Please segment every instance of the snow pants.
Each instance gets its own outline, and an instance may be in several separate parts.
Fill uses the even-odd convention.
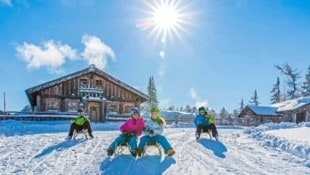
[[[202,134],[200,133],[203,132],[208,132],[208,131],[210,128],[212,132],[212,136],[215,137],[219,134],[218,133],[215,125],[213,123],[209,125],[197,125],[196,129],[196,133]]]
[[[130,147],[130,149],[132,152],[136,151],[137,145],[137,136],[134,135],[129,137],[124,134],[120,134],[112,143],[109,147],[114,151],[115,151],[116,147],[121,144],[128,143]]]
[[[166,136],[160,135],[151,136],[147,135],[145,135],[141,137],[140,142],[138,148],[144,150],[145,145],[149,142],[158,142],[163,148],[165,152],[166,153],[169,149],[173,149],[172,148],[170,144],[165,137]]]

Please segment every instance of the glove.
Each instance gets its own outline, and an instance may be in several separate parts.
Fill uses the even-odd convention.
[[[126,137],[130,137],[136,135],[134,133],[130,132],[125,132],[122,134]]]
[[[149,134],[154,134],[154,131],[152,130],[148,130]]]

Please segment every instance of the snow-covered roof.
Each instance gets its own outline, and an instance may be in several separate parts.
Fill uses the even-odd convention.
[[[282,102],[274,104],[271,106],[277,108],[277,112],[281,112],[294,110],[299,108],[305,105],[310,104],[310,96],[306,96],[308,97],[302,97],[295,99],[289,100]]]
[[[278,115],[277,112],[277,108],[273,107],[263,106],[256,106],[248,105],[247,107],[251,110],[257,115],[267,115],[271,116],[269,115],[273,116],[274,114],[274,116]]]

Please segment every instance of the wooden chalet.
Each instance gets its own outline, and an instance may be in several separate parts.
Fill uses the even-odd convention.
[[[277,112],[281,114],[285,119],[286,121],[298,123],[303,122],[310,122],[310,96],[306,97],[302,97],[295,99],[289,100],[275,104],[272,105],[272,106],[277,108]]]
[[[129,112],[132,107],[139,107],[140,103],[147,101],[150,97],[148,95],[138,90],[116,78],[97,68],[93,64],[90,67],[45,83],[32,87],[26,90],[26,93],[30,103],[31,107],[34,112],[57,113],[67,112],[68,113],[76,113],[77,109],[83,108],[86,114],[88,114],[91,120],[97,122],[104,122],[107,117],[111,117],[119,115],[122,116],[129,116]]]
[[[248,126],[258,126],[258,125],[270,122],[276,122],[278,123],[282,121],[283,119],[284,118],[280,115],[282,114],[277,113],[277,108],[273,107],[259,106],[253,106],[249,105],[245,107],[238,116],[241,125]]]

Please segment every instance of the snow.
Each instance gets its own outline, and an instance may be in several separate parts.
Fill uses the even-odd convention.
[[[310,98],[309,96],[307,97],[301,97],[296,99],[288,100],[283,102],[277,103],[272,105],[272,107],[276,107],[277,108],[277,112],[290,111],[301,107],[305,105],[310,104]]]
[[[243,175],[254,174],[259,175],[264,174],[268,175],[273,174],[289,175],[294,174],[310,174],[310,123],[296,124],[292,123],[266,124],[256,127],[222,126],[218,126],[218,131],[220,135],[220,141],[209,140],[207,134],[202,135],[201,140],[196,141],[194,137],[195,129],[192,124],[167,125],[164,134],[168,139],[177,153],[172,157],[160,157],[155,153],[134,160],[130,155],[122,155],[110,158],[106,155],[106,150],[109,144],[117,137],[119,133],[118,129],[122,122],[108,123],[92,123],[94,139],[85,140],[83,135],[79,135],[75,141],[65,141],[70,124],[69,121],[31,122],[25,122],[8,120],[0,122],[0,168],[1,174],[64,174],[68,175],[73,174],[102,174],[106,175],[117,174],[138,174],[153,175],[167,174],[171,175],[182,174],[234,174]]]
[[[270,115],[268,116],[272,115],[276,116],[279,115],[275,112],[277,112],[277,109],[273,107],[259,106],[254,106],[248,105],[249,108],[257,114],[260,115]]]

